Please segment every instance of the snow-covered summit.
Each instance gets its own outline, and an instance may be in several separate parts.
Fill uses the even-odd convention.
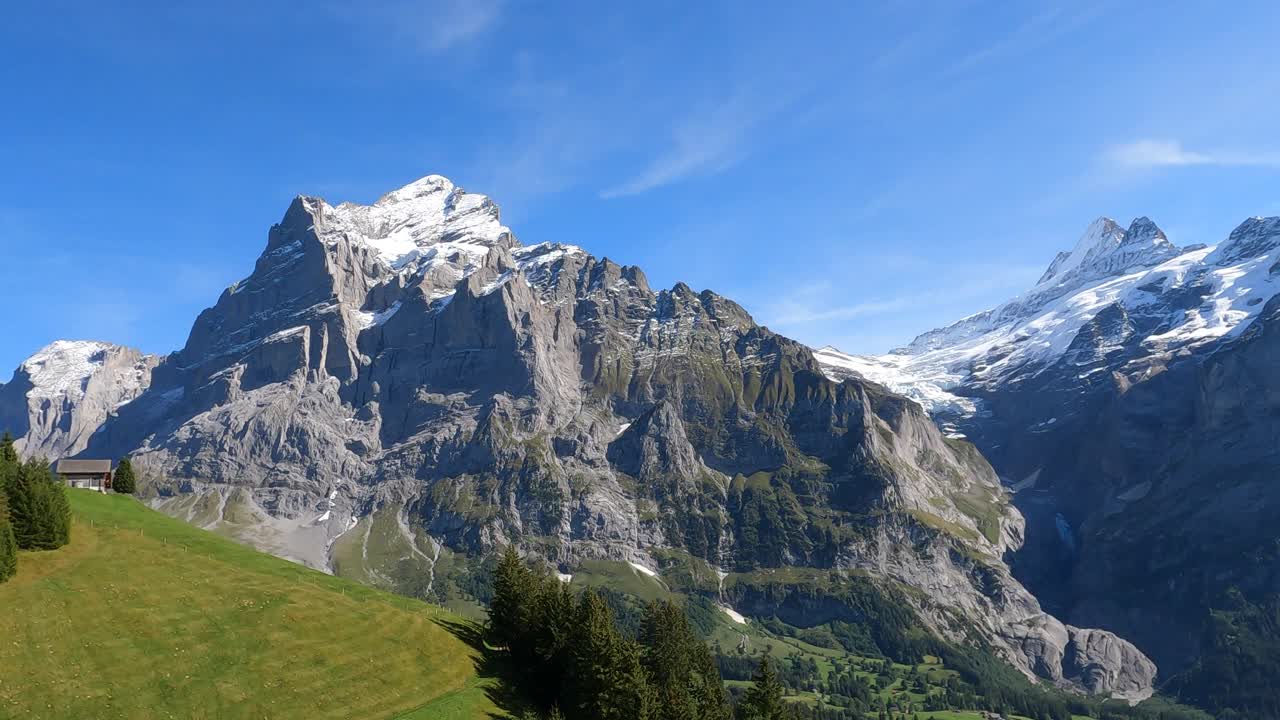
[[[414,262],[458,253],[482,259],[492,246],[512,242],[510,230],[500,222],[499,208],[486,196],[467,192],[446,178],[438,175],[428,175],[382,197],[370,206],[344,202],[335,207],[320,198],[301,197],[303,204],[317,219],[316,230],[322,239],[341,235],[358,241],[374,249],[381,261],[398,270]]]
[[[1060,253],[1037,284],[1037,288],[1077,285],[1083,282],[1126,272],[1134,268],[1152,266],[1177,255],[1182,251],[1170,242],[1162,230],[1146,216],[1134,219],[1127,230],[1122,228],[1113,219],[1102,217],[1093,222],[1069,253]]]
[[[1060,253],[1035,287],[1003,304],[919,336],[907,346],[881,356],[853,356],[828,347],[814,353],[831,377],[839,377],[854,372],[914,399],[936,414],[971,414],[981,409],[970,397],[997,386],[1035,375],[1060,362],[1079,365],[1080,377],[1104,369],[1123,371],[1125,365],[1154,355],[1169,354],[1240,334],[1280,287],[1280,218],[1251,218],[1240,225],[1220,245],[1177,248],[1153,222],[1144,217],[1134,220],[1127,230],[1106,217],[1093,222],[1070,253]],[[1118,320],[1094,321],[1107,308]]]
[[[19,451],[27,454],[57,457],[78,452],[106,416],[138,397],[150,385],[151,373],[160,359],[131,348],[98,341],[60,340],[45,346],[21,363],[8,383],[0,384],[0,428],[11,430],[17,435]]]
[[[107,351],[116,347],[111,344],[97,341],[57,340],[41,349],[21,363],[19,370],[27,375],[31,388],[28,392],[28,397],[54,398],[69,397],[74,399],[82,396],[88,379],[104,365]]]

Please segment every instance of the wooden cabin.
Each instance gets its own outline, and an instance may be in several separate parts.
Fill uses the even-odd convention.
[[[61,459],[56,462],[55,471],[68,487],[89,489],[104,492],[111,488],[112,474],[112,460],[76,459]]]

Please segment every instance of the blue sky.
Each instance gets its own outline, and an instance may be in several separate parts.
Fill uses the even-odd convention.
[[[0,377],[40,346],[61,337],[103,339],[162,353],[182,346],[195,315],[250,268],[293,195],[365,202],[425,174],[438,173],[494,198],[523,242],[563,241],[644,269],[655,287],[682,281],[736,298],[766,325],[811,344],[878,353],[1024,289],[1098,215],[1153,217],[1176,243],[1218,242],[1245,216],[1280,214],[1280,54],[1274,50],[1280,7],[1271,2],[1200,3],[1090,2],[676,3],[411,2],[298,4],[260,0],[178,8],[169,3],[19,3],[7,7],[0,37],[0,295],[7,319],[0,337]]]

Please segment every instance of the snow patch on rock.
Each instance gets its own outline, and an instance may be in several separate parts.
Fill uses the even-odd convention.
[[[730,607],[723,605],[718,605],[719,609],[734,622],[741,625],[745,625],[748,624],[748,619],[740,613]]]
[[[628,561],[628,563],[633,569],[647,576],[656,578],[658,577],[658,573],[636,562]]]

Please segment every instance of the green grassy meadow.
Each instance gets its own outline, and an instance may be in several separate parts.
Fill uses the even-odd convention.
[[[421,718],[465,720],[506,716],[494,701],[498,682],[477,672],[480,651],[463,639],[468,622],[442,609],[318,572],[261,553],[155,512],[129,497],[70,490],[75,520],[71,545],[55,551],[21,553],[18,575],[0,588],[0,718]]]

